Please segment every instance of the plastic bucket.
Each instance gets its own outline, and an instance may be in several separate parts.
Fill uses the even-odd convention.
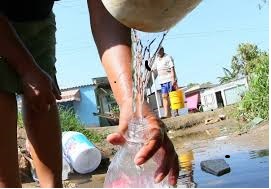
[[[83,174],[89,173],[95,170],[99,165],[101,161],[101,154],[99,150],[86,138],[86,136],[81,133],[72,131],[67,131],[69,132],[63,132],[62,135],[62,141],[63,151],[73,169],[77,172]]]
[[[173,91],[169,93],[170,102],[171,106],[171,109],[175,110],[179,109],[184,108],[184,101],[183,94],[182,90],[175,90],[177,91]]]

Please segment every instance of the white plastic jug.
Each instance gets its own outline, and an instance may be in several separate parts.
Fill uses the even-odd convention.
[[[62,141],[63,151],[73,169],[77,172],[83,174],[89,173],[95,170],[99,165],[101,161],[101,154],[99,150],[86,138],[86,136],[81,133],[72,131],[67,131],[69,132],[63,132],[62,135]]]
[[[62,165],[63,163],[62,170],[62,180],[65,181],[63,180],[68,180],[69,176],[69,173],[73,171],[72,170],[68,162],[65,157],[66,156],[63,156]]]

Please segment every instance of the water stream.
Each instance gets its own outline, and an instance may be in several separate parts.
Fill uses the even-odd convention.
[[[142,109],[146,94],[146,89],[148,86],[151,76],[151,70],[156,56],[159,49],[160,48],[165,37],[168,32],[153,33],[149,33],[141,32],[136,30],[132,30],[132,42],[133,40],[132,50],[133,56],[132,61],[133,83],[133,111],[138,119],[143,119],[143,114]]]

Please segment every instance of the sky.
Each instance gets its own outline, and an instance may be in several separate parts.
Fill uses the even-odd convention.
[[[265,4],[260,10],[258,5],[262,4],[262,0],[203,0],[195,9],[170,30],[163,44],[166,53],[173,57],[179,86],[183,86],[192,83],[202,83],[207,82],[218,83],[217,77],[223,76],[223,72],[222,67],[230,68],[231,59],[237,52],[237,48],[240,43],[252,43],[257,45],[262,50],[269,51],[269,26],[268,15],[269,13],[268,4]],[[86,0],[63,0],[55,2],[54,11],[56,15],[57,29],[56,37],[57,41],[56,52],[57,60],[56,64],[58,81],[60,88],[66,88],[93,83],[91,78],[107,76],[101,64],[91,31]]]

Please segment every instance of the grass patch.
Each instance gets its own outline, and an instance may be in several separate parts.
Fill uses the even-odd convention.
[[[91,131],[85,128],[83,124],[81,124],[78,118],[74,112],[71,108],[65,108],[60,106],[59,109],[59,115],[61,127],[61,130],[62,132],[67,131],[74,131],[79,132],[83,134],[91,141],[95,143],[100,142],[106,138],[108,134],[108,132],[102,133],[96,133],[95,131]],[[23,128],[24,126],[22,113],[20,110],[18,113],[18,119],[17,124],[19,128]]]
[[[91,131],[85,128],[83,124],[81,124],[78,118],[74,112],[71,108],[67,108],[69,109],[60,106],[59,109],[59,115],[61,126],[61,128],[62,132],[67,131],[74,131],[79,132],[83,134],[91,141],[95,143],[96,142],[100,142],[106,138],[107,134],[107,133],[100,134],[93,131]]]
[[[22,116],[22,112],[20,111],[18,111],[18,113],[17,117],[18,115],[17,120],[17,126],[20,128],[24,128],[23,117]]]

